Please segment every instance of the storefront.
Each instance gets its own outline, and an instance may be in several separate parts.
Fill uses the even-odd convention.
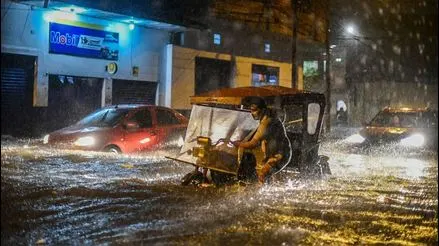
[[[69,5],[60,1],[50,1],[48,9],[43,7],[44,2],[28,1],[2,1],[2,63],[3,64],[14,64],[3,60],[19,60],[23,57],[27,57],[30,65],[22,64],[17,68],[22,70],[20,79],[10,79],[11,69],[4,70],[2,64],[2,113],[7,112],[11,122],[22,122],[18,107],[24,107],[26,111],[39,113],[29,113],[28,118],[40,117],[32,121],[44,123],[44,126],[33,126],[32,129],[41,128],[51,130],[64,126],[100,107],[117,103],[138,103],[157,104],[157,92],[162,53],[169,39],[169,33],[184,28],[174,25],[130,17],[95,9],[90,9]],[[13,133],[5,128],[2,123],[2,134]],[[19,92],[10,88],[19,88]]]

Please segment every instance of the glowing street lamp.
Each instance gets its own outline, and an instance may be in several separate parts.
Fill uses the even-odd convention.
[[[346,32],[352,35],[354,35],[356,33],[356,29],[355,26],[353,26],[352,24],[346,27]]]

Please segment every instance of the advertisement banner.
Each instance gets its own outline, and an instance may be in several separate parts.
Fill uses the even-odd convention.
[[[62,54],[84,57],[111,60],[118,60],[118,56],[119,34],[102,30],[82,27],[50,22],[49,25],[49,53]]]

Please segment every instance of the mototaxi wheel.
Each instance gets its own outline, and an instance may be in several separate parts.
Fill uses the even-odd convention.
[[[189,173],[184,176],[181,181],[181,185],[186,186],[190,184],[195,185],[199,185],[204,182],[204,177],[202,173],[196,170]]]
[[[228,184],[231,184],[237,181],[235,175],[225,173],[212,170],[210,170],[210,174],[211,178],[212,181],[215,185],[220,186]]]

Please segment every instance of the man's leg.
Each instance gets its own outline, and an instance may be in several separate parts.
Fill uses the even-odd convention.
[[[281,161],[282,157],[282,155],[281,154],[277,154],[273,157],[269,158],[265,164],[262,167],[257,174],[258,174],[258,179],[259,183],[263,184],[267,178],[268,177],[269,177],[272,172],[273,168]]]

